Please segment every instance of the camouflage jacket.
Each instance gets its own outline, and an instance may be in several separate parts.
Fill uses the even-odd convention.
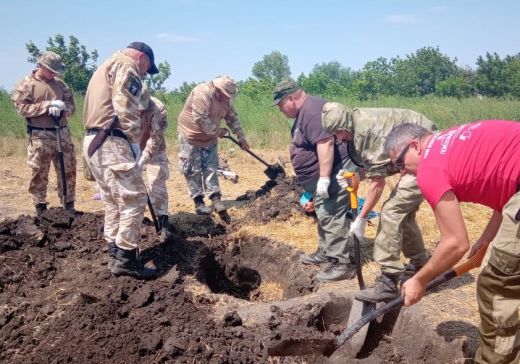
[[[89,83],[85,97],[83,116],[83,122],[86,129],[97,128],[101,128],[107,125],[111,122],[114,115],[117,115],[119,121],[112,127],[121,129],[131,142],[136,144],[140,142],[141,138],[141,120],[138,108],[141,97],[142,89],[142,81],[139,75],[137,65],[133,59],[121,52],[116,52],[95,71]]]
[[[399,171],[385,154],[383,149],[386,137],[395,126],[405,123],[413,123],[424,127],[431,131],[437,129],[433,122],[428,119],[423,115],[412,110],[391,108],[354,108],[352,111],[352,118],[354,131],[353,142],[357,156],[353,156],[354,160],[363,163],[366,171],[366,177],[370,178],[375,177],[384,177],[398,173]]]
[[[140,144],[142,151],[142,157],[145,163],[153,156],[158,153],[166,151],[165,132],[167,128],[167,112],[163,103],[155,97],[150,97],[149,105],[147,109],[141,112],[142,128],[142,135]]]
[[[62,80],[58,78],[48,81],[36,77],[37,70],[33,70],[31,74],[23,78],[16,86],[11,95],[11,99],[18,113],[27,120],[28,125],[43,128],[50,128],[54,127],[54,119],[47,113],[51,102],[55,100],[60,100],[64,102],[66,107],[60,120],[60,126],[68,125],[67,118],[73,115],[75,111],[75,105],[72,93],[68,86]]]
[[[192,91],[187,99],[178,119],[178,132],[184,136],[190,145],[205,147],[211,146],[217,142],[217,135],[221,120],[224,119],[229,128],[240,138],[244,137],[237,114],[233,106],[229,103],[222,103],[217,100],[214,86],[210,83],[208,84],[198,84]]]

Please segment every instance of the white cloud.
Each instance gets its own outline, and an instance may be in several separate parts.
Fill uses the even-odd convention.
[[[192,42],[196,41],[196,39],[191,37],[180,35],[168,33],[158,33],[160,34],[156,34],[156,38],[163,40],[167,42],[176,43],[188,42]]]
[[[389,15],[385,17],[385,21],[387,22],[394,23],[418,23],[422,20],[417,16],[413,15],[395,14],[393,15]]]

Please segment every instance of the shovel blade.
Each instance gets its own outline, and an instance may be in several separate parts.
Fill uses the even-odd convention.
[[[374,310],[377,305],[374,303],[353,299],[353,302],[347,323],[347,327],[351,327],[353,325],[363,317]],[[347,350],[354,358],[364,345],[369,326],[369,324],[365,325],[354,335],[344,344],[348,348]]]
[[[273,164],[275,165],[270,165],[266,170],[265,168],[264,173],[269,179],[273,180],[280,176],[284,177],[286,175],[285,171],[282,166],[278,164]]]
[[[291,339],[283,340],[267,349],[270,356],[298,356],[318,354],[322,354],[329,357],[336,348],[336,342],[332,339],[312,339]]]

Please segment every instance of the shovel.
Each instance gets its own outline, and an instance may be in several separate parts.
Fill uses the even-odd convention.
[[[286,174],[284,168],[279,164],[270,165],[256,154],[249,150],[243,149],[245,151],[267,167],[264,173],[269,179],[273,180],[280,176],[284,177]],[[226,129],[226,133],[223,137],[230,140],[242,148],[240,143],[238,140],[231,136],[229,130]]]
[[[367,314],[354,324],[346,329],[338,336],[334,339],[294,339],[284,340],[267,350],[270,356],[308,355],[320,353],[324,355],[329,356],[342,345],[350,339],[362,328],[374,319],[404,305],[404,297],[397,297],[383,306]],[[469,259],[463,263],[447,271],[428,283],[426,287],[427,292],[452,279],[460,276],[474,268],[479,267],[486,253],[487,247],[482,247]]]
[[[62,204],[64,209],[66,209],[67,188],[66,181],[64,161],[64,157],[61,142],[61,128],[59,124],[59,120],[61,117],[61,112],[59,117],[52,116],[54,122],[56,133],[57,144],[58,154],[60,169],[60,174],[62,185]]]

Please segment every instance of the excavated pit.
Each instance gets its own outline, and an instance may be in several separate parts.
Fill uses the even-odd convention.
[[[114,363],[259,363],[272,362],[341,363],[345,362],[382,363],[434,363],[462,361],[473,354],[474,343],[451,336],[438,327],[432,327],[423,318],[421,304],[389,314],[380,321],[371,323],[365,344],[356,359],[342,347],[328,358],[320,354],[270,358],[267,349],[285,339],[332,339],[344,329],[349,316],[353,293],[318,285],[313,277],[318,269],[298,264],[298,251],[282,243],[255,236],[237,238],[232,233],[244,220],[225,225],[217,218],[180,212],[170,217],[176,239],[162,243],[150,224],[144,224],[142,231],[142,257],[162,271],[161,277],[144,283],[127,277],[113,278],[108,271],[106,247],[102,237],[103,215],[90,213],[76,214],[72,221],[59,209],[50,209],[42,217],[23,216],[0,223],[0,362],[17,363],[37,362]],[[281,182],[264,193],[250,199],[245,207],[248,218],[265,215],[264,210],[281,219],[299,211],[296,197],[300,195],[293,182]],[[450,322],[450,332],[465,323]],[[291,199],[279,203],[281,196],[292,195]],[[272,206],[276,203],[280,211],[274,214]],[[197,286],[208,288],[196,293]]]

